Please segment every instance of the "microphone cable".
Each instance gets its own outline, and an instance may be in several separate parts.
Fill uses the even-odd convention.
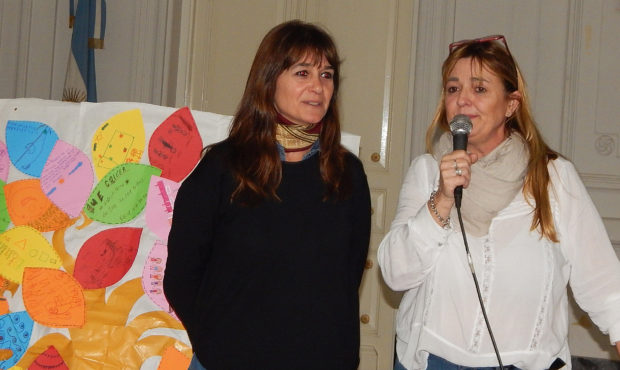
[[[503,364],[501,358],[486,312],[475,271],[472,258],[470,252],[465,233],[464,226],[461,214],[461,200],[459,196],[458,199],[455,199],[455,203],[457,211],[459,224],[460,226],[469,265],[473,278],[479,302],[482,312],[493,346],[499,365],[499,370],[504,370]]]

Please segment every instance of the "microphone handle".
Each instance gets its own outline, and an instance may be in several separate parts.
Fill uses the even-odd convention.
[[[458,133],[453,135],[453,150],[466,150],[467,147],[468,135],[464,133]]]
[[[453,136],[453,150],[466,150],[467,145],[468,135],[464,133],[459,133],[454,135]],[[455,204],[456,208],[460,210],[462,196],[463,186],[457,186],[454,190]]]

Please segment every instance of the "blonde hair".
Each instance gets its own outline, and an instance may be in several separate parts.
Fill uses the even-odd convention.
[[[530,230],[539,229],[541,236],[558,243],[558,236],[554,224],[549,195],[550,179],[548,168],[549,161],[557,158],[560,154],[554,151],[546,144],[539,131],[533,117],[524,80],[517,64],[507,48],[497,42],[479,42],[475,40],[461,44],[449,54],[442,66],[442,86],[446,85],[449,74],[460,59],[469,58],[481,68],[485,68],[497,75],[503,83],[507,96],[511,93],[517,91],[521,95],[517,98],[520,102],[514,114],[506,120],[506,127],[508,132],[515,131],[522,135],[529,150],[529,159],[523,187],[523,193],[525,198],[534,209]],[[449,124],[446,117],[445,100],[445,89],[442,89],[441,96],[433,120],[426,133],[426,152],[432,153],[436,137],[443,132],[449,131]]]

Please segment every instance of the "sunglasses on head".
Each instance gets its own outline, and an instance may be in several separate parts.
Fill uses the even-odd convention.
[[[477,43],[483,43],[488,42],[501,41],[505,47],[509,54],[510,53],[505,37],[502,35],[492,35],[488,36],[482,37],[481,38],[461,40],[449,44],[449,52],[452,53],[456,49],[466,44]]]

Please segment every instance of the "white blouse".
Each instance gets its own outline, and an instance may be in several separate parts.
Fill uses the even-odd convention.
[[[574,167],[569,161],[560,158],[548,164],[553,188],[550,192],[552,212],[560,243],[554,243],[530,230],[533,209],[519,192],[512,202],[492,220],[488,235],[479,238],[466,235],[488,317],[504,365],[512,364],[522,369],[546,369],[558,357],[564,360],[570,369],[570,356],[567,339],[568,327],[567,283],[569,283],[578,304],[604,333],[609,333],[611,344],[620,341],[620,263],[613,249],[601,219]],[[402,186],[396,217],[378,250],[378,260],[386,283],[394,290],[405,292],[397,314],[397,352],[400,362],[408,369],[425,369],[429,352],[455,363],[470,367],[499,366],[480,307],[458,222],[453,219],[449,229],[443,229],[434,221],[426,205],[431,192],[438,187],[439,175],[438,163],[430,154],[424,154],[413,161]]]

